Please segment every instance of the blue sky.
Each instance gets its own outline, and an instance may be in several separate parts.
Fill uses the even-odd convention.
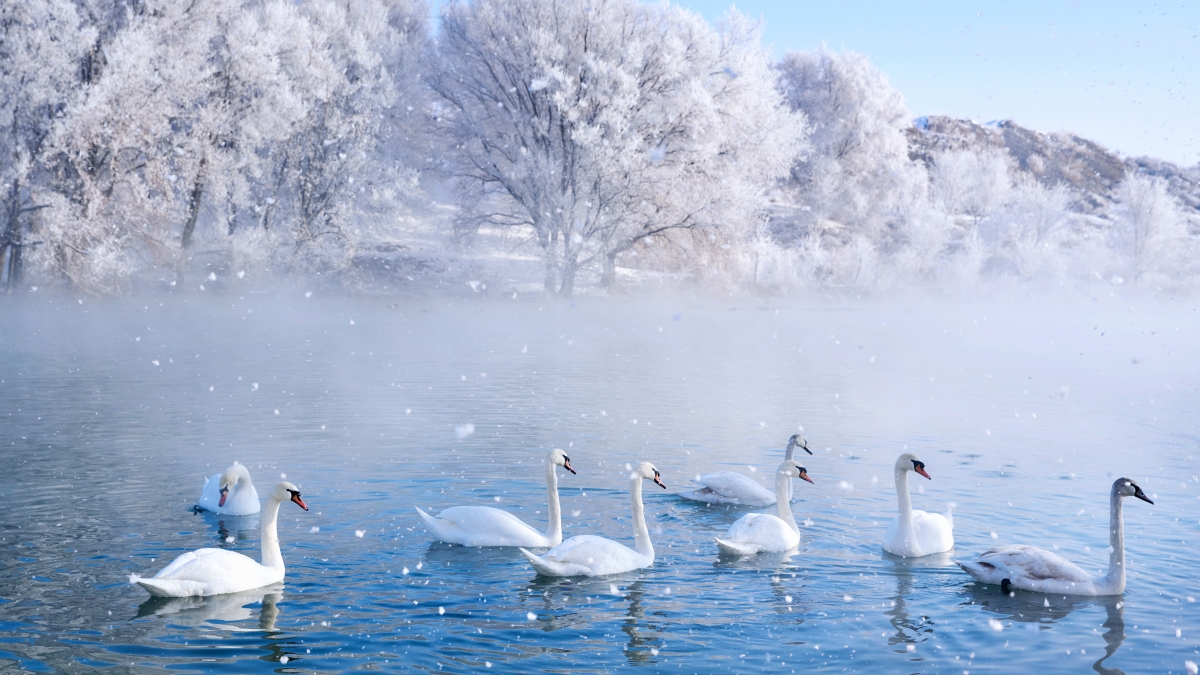
[[[764,40],[777,54],[812,49],[824,42],[830,49],[863,52],[888,75],[915,115],[942,114],[984,121],[1006,119],[1042,131],[1071,131],[1127,155],[1150,155],[1190,165],[1200,162],[1200,37],[1200,3],[1078,2],[808,2],[777,0],[740,0],[737,9],[764,22]],[[675,0],[679,4],[715,21],[731,6],[729,0]]]

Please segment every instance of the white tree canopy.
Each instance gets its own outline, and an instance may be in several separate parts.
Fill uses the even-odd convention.
[[[532,228],[545,257],[545,288],[570,295],[579,267],[601,262],[610,275],[617,256],[643,239],[682,230],[751,223],[773,178],[785,173],[804,136],[804,124],[780,105],[756,26],[734,13],[716,30],[696,15],[666,4],[647,5],[633,0],[479,0],[448,3],[443,9],[439,48],[442,64],[432,84],[445,103],[441,121],[451,141],[455,169],[468,195],[463,226],[469,230],[483,223]]]

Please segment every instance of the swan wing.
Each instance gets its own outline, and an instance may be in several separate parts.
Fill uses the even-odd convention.
[[[755,549],[755,551],[785,551],[799,545],[799,536],[780,518],[771,514],[752,513],[743,516],[733,523],[724,537],[723,541]],[[723,540],[717,539],[720,546]]]
[[[249,480],[244,480],[235,485],[227,499],[225,506],[220,508],[219,512],[228,515],[238,516],[255,514],[260,512],[261,508],[257,491],[253,484]]]
[[[582,535],[568,539],[539,557],[551,569],[563,569],[580,570],[570,573],[591,576],[598,576],[623,572],[642,568],[652,564],[653,559],[642,555],[631,549],[610,539],[592,535]]]
[[[689,493],[681,493],[682,497],[713,503],[739,504],[753,506],[768,506],[775,503],[775,495],[745,475],[727,471],[702,475],[692,481],[704,487]]]
[[[491,507],[471,506],[459,506],[446,509],[434,518],[417,507],[418,513],[440,541],[468,546],[510,546],[543,547],[557,544],[509,512]]]
[[[206,477],[202,492],[198,502],[198,506],[203,509],[215,512],[220,512],[219,500],[220,496],[219,492],[220,472],[210,477]]]
[[[214,595],[252,589],[282,580],[284,573],[283,569],[268,568],[242,554],[224,549],[204,548],[182,554],[150,579],[139,579],[138,583],[157,595],[145,582],[157,586],[159,590],[183,591],[185,595]],[[169,584],[164,582],[187,582]]]
[[[1008,578],[1013,585],[1031,590],[1039,590],[1030,586],[1045,585],[1041,582],[1054,581],[1078,584],[1094,582],[1093,576],[1059,555],[1033,546],[1017,545],[1008,545],[989,550],[979,555],[973,562],[973,566],[994,572],[988,577],[997,576],[996,584],[1000,579]]]
[[[952,522],[945,516],[941,514],[913,510],[914,532],[919,546],[925,555],[950,551],[954,546]]]

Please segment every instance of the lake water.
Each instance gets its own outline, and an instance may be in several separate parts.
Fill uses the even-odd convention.
[[[379,300],[308,296],[299,291],[100,301],[32,294],[0,300],[0,670],[63,671],[332,672],[360,669],[428,671],[691,672],[1185,672],[1185,660],[1200,662],[1200,472],[1197,403],[1200,384],[1200,317],[1196,301],[1121,297],[935,303],[909,298],[839,304],[783,300],[583,300],[568,304],[528,299]],[[626,463],[654,461],[669,490],[646,486],[646,512],[658,559],[651,569],[595,580],[538,578],[514,549],[468,549],[434,543],[412,509],[474,504],[505,507],[540,528],[546,523],[542,459],[553,446],[566,449],[578,473],[561,478],[565,535],[597,534],[632,543]],[[284,504],[279,525],[288,576],[281,586],[234,596],[176,601],[152,600],[127,577],[152,574],[185,550],[220,545],[258,558],[258,520],[191,513],[204,480],[237,459],[248,466],[262,495],[284,474],[301,487],[310,512]],[[1074,599],[979,586],[950,562],[1008,542],[1051,547],[1090,571],[1107,566],[1107,489],[1120,474],[1136,479],[1156,504],[1127,500],[1129,588],[1118,598]],[[748,509],[704,506],[675,497],[701,471],[738,470],[770,487],[786,438],[801,426],[816,456],[800,455],[816,485],[797,482],[794,508],[803,538],[796,554],[721,559],[712,540]],[[933,478],[913,484],[914,506],[935,512],[955,503],[954,553],[910,562],[881,553],[880,541],[896,510],[891,464],[906,449],[921,456]]]

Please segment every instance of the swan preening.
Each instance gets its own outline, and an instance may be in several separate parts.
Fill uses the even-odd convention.
[[[894,469],[899,511],[899,515],[891,524],[884,537],[883,548],[887,552],[904,557],[919,557],[949,551],[954,547],[952,512],[944,515],[912,509],[908,483],[908,472],[915,472],[931,480],[924,463],[912,453],[904,453],[897,459]]]
[[[1010,588],[1066,595],[1100,596],[1122,594],[1126,588],[1126,578],[1122,505],[1124,497],[1131,496],[1153,504],[1138,485],[1128,478],[1121,477],[1114,481],[1110,494],[1110,560],[1107,574],[1100,577],[1091,574],[1052,552],[1026,545],[1008,545],[989,550],[981,554],[973,561],[958,564],[971,576],[985,583],[1000,585],[1005,592]]]
[[[726,471],[722,471],[698,476],[692,481],[702,486],[698,489],[680,494],[683,498],[710,503],[762,507],[769,506],[776,503],[777,496],[743,474]],[[811,455],[806,440],[798,433],[789,437],[784,460],[792,460],[795,449],[798,445]],[[789,487],[785,498],[790,501],[791,493],[789,480]]]
[[[278,484],[269,496],[266,509],[261,522],[261,564],[242,554],[224,549],[206,548],[182,554],[151,578],[142,578],[135,574],[130,577],[131,582],[139,584],[154,596],[173,597],[208,596],[249,590],[281,581],[285,575],[285,568],[279,545],[277,530],[278,512],[282,501],[292,501],[307,512],[308,508],[295,485],[285,481]]]
[[[542,576],[600,576],[620,573],[648,567],[654,563],[655,556],[645,519],[642,498],[642,480],[648,479],[665,489],[658,471],[651,463],[642,461],[630,476],[631,482],[629,490],[632,509],[635,545],[633,549],[603,537],[587,535],[573,537],[539,556],[521,547],[521,552]]]
[[[245,466],[235,461],[230,467],[223,472],[206,478],[198,504],[200,508],[219,514],[237,516],[256,514],[260,511],[259,497]]]
[[[547,532],[543,533],[538,531],[507,511],[487,506],[460,506],[448,508],[435,517],[428,514],[418,507],[417,511],[430,530],[440,541],[467,546],[518,546],[534,548],[553,547],[562,542],[561,510],[558,493],[556,467],[561,466],[575,475],[568,456],[560,449],[555,448],[548,453],[546,465],[546,477],[549,511]]]
[[[783,552],[796,548],[800,541],[799,530],[793,515],[788,497],[791,478],[797,477],[812,483],[804,467],[791,459],[787,459],[779,466],[776,477],[777,515],[754,513],[743,515],[728,530],[724,538],[715,538],[721,552],[736,555],[749,555],[761,552]]]

